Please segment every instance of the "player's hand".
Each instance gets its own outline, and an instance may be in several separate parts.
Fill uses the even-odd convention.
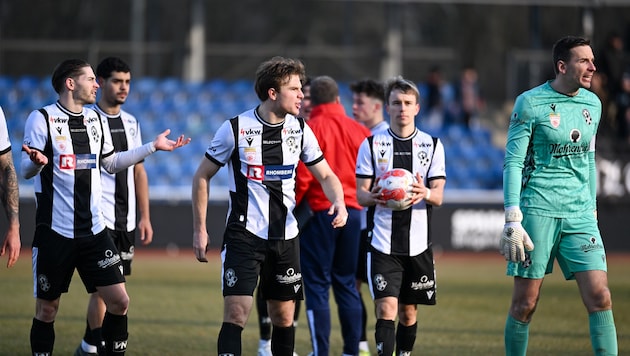
[[[500,251],[506,260],[514,262],[521,262],[525,261],[525,251],[532,251],[534,246],[528,234],[522,226],[522,214],[518,207],[507,207],[505,213],[506,222],[503,229],[500,241]]]
[[[22,146],[22,150],[26,152],[28,155],[31,161],[36,164],[42,166],[48,164],[48,159],[44,154],[39,151],[38,150],[29,148],[27,145],[23,144]]]
[[[196,232],[193,237],[193,250],[195,254],[196,259],[200,262],[207,263],[208,261],[206,254],[208,247],[208,234],[204,232],[200,233]]]
[[[7,260],[7,268],[11,268],[17,261],[19,257],[21,246],[19,231],[7,231],[4,241],[0,249],[0,256],[4,256],[5,253],[8,253]]]
[[[172,151],[177,148],[181,147],[191,142],[191,138],[184,138],[183,134],[178,137],[176,141],[166,138],[170,133],[170,129],[166,129],[166,130],[157,136],[153,142],[156,150],[168,151]]]
[[[142,245],[148,245],[152,242],[153,234],[153,229],[151,223],[148,219],[140,219],[137,225],[137,229],[139,232],[139,234]]]
[[[336,215],[333,220],[331,225],[335,228],[339,228],[345,226],[347,222],[348,217],[348,213],[344,201],[337,201],[332,204],[328,211],[328,215],[332,215],[336,213]]]

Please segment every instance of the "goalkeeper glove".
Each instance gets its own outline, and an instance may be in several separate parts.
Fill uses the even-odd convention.
[[[500,251],[506,260],[514,262],[521,262],[525,260],[525,251],[532,251],[534,246],[528,234],[522,226],[521,222],[523,217],[519,207],[513,206],[505,209],[505,222],[500,241]]]

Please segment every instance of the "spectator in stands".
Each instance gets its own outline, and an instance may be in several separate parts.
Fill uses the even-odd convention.
[[[461,71],[459,80],[455,86],[458,114],[457,112],[458,119],[455,121],[463,123],[466,127],[470,127],[478,120],[478,116],[484,105],[478,81],[478,74],[475,68],[471,67],[466,67]]]
[[[136,229],[143,245],[151,243],[153,235],[149,211],[148,180],[143,162],[141,161],[113,175],[103,168],[101,169],[103,193],[103,211],[108,233],[119,251],[125,276],[130,276],[135,247]],[[121,109],[129,94],[131,79],[131,71],[127,63],[116,57],[107,57],[100,62],[96,70],[97,81],[101,89],[101,96],[94,108],[100,115],[102,119],[107,121],[115,151],[125,151],[142,145],[140,125],[134,116]],[[101,332],[103,319],[105,312],[105,304],[99,293],[92,293],[88,304],[86,329],[81,344],[75,352],[75,356],[96,355],[103,341]],[[136,225],[138,211],[140,219]]]
[[[415,84],[401,77],[396,77],[388,82],[385,91],[386,107],[390,120],[390,129],[380,131],[363,141],[358,152],[356,170],[357,199],[361,205],[374,209],[368,220],[368,228],[372,233],[368,258],[370,288],[376,307],[375,339],[379,355],[392,355],[395,344],[396,355],[410,355],[416,340],[417,326],[417,304],[432,305],[436,304],[435,271],[430,235],[430,220],[432,207],[441,205],[446,178],[444,148],[439,139],[417,129],[414,120],[420,109],[419,92]],[[413,174],[417,179],[412,188],[413,195],[407,209],[394,211],[386,206],[379,188],[374,182],[392,168],[404,168]],[[398,317],[398,326],[394,323]]]
[[[303,96],[301,89],[305,73],[304,66],[299,60],[275,57],[262,63],[256,72],[255,89],[261,104],[224,122],[214,136],[194,176],[192,184],[193,225],[193,250],[198,261],[207,263],[208,232],[206,226],[209,181],[226,163],[233,177],[230,187],[230,202],[223,242],[222,258],[224,309],[223,323],[219,333],[217,347],[219,355],[241,355],[241,335],[253,305],[253,295],[260,277],[261,288],[273,326],[270,345],[274,356],[291,356],[294,350],[295,332],[293,325],[295,300],[302,299],[302,274],[299,261],[298,226],[293,212],[295,205],[295,173],[298,162],[302,160],[324,188],[328,202],[328,212],[333,228],[344,227],[349,216],[344,201],[343,187],[324,157],[314,134],[302,118],[297,117]]]
[[[595,355],[618,355],[617,336],[607,275],[606,253],[597,220],[595,141],[602,109],[600,99],[586,88],[591,87],[591,78],[596,69],[594,56],[589,40],[578,37],[568,36],[558,40],[553,47],[553,61],[556,78],[518,95],[511,115],[507,138],[503,178],[505,222],[500,241],[501,251],[507,261],[507,275],[513,276],[513,290],[504,332],[505,351],[507,355],[526,355],[528,346],[530,322],[538,304],[545,276],[552,272],[555,259],[567,280],[576,280],[582,301],[587,311],[592,349]]]
[[[352,107],[354,119],[366,126],[370,130],[372,135],[382,130],[387,130],[390,126],[384,118],[384,86],[381,82],[371,79],[365,79],[351,84],[350,88],[353,94],[353,102]],[[369,243],[369,232],[367,228],[367,212],[368,208],[363,208],[361,215],[361,237],[360,241],[356,283],[359,293],[361,301],[362,313],[362,328],[359,346],[359,356],[369,356],[369,346],[367,338],[367,310],[361,294],[361,287],[362,283],[368,283],[367,274],[367,254]]]
[[[11,143],[5,116],[0,106],[0,200],[5,212],[8,225],[0,251],[0,256],[4,256],[7,252],[7,268],[12,267],[17,261],[19,257],[21,247],[19,213],[19,192],[17,176],[14,165],[11,150]]]
[[[618,136],[621,142],[625,145],[630,145],[630,73],[627,72],[622,75],[621,84],[621,89],[616,99],[616,120],[615,120]]]
[[[112,240],[108,235],[103,215],[101,166],[111,173],[123,170],[159,150],[171,151],[191,142],[182,135],[174,141],[167,138],[170,130],[164,131],[151,142],[131,150],[116,152],[106,120],[102,120],[97,112],[85,106],[94,104],[99,86],[90,64],[82,60],[70,59],[58,64],[52,75],[52,86],[58,94],[58,101],[30,113],[25,124],[21,165],[23,178],[35,178],[36,212],[36,228],[33,243],[33,269],[36,303],[30,338],[33,355],[52,355],[55,340],[54,323],[59,306],[61,294],[67,292],[75,269],[77,269],[88,292],[98,292],[106,304],[106,310],[102,325],[102,335],[106,345],[105,355],[124,355],[127,343],[127,313],[129,298],[126,291],[121,259]]]
[[[349,216],[345,228],[335,229],[329,211],[329,206],[324,187],[306,170],[298,171],[296,186],[296,198],[298,202],[306,200],[314,214],[300,233],[300,252],[306,302],[306,312],[311,334],[311,341],[314,356],[329,356],[329,341],[331,326],[329,291],[331,286],[337,303],[343,341],[343,355],[357,355],[361,329],[361,301],[356,285],[356,276],[360,234],[360,217],[361,207],[356,200],[356,181],[354,177],[357,150],[362,140],[370,135],[370,131],[365,127],[346,115],[340,98],[338,85],[334,79],[328,76],[322,76],[312,79],[311,86],[312,113],[309,124],[318,140],[323,153],[343,186],[345,201]]]
[[[597,70],[604,76],[604,80],[607,85],[607,90],[610,97],[615,98],[620,91],[621,79],[627,63],[625,57],[623,37],[615,31],[608,34],[605,45],[600,51],[597,57]]]

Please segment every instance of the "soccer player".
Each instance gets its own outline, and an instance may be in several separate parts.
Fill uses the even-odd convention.
[[[7,220],[9,224],[0,250],[0,257],[7,253],[7,268],[12,267],[17,261],[19,257],[21,247],[19,215],[19,192],[17,176],[14,165],[11,150],[11,144],[4,113],[0,106],[0,200],[4,208]]]
[[[271,321],[267,309],[267,303],[260,291],[260,284],[256,292],[256,308],[258,313],[259,335],[259,348],[256,356],[272,356],[271,347]],[[306,121],[309,120],[312,107],[311,102],[310,87],[311,79],[307,76],[302,85],[303,98],[300,107],[300,109],[297,116],[302,118]],[[298,221],[298,224],[301,228],[302,222],[299,220],[303,217],[309,217],[310,213],[305,202],[302,207],[296,207],[295,211],[301,208],[305,209],[306,214],[300,214],[296,213],[295,216]],[[295,303],[294,319],[293,326],[297,327],[301,303],[301,300],[297,299]],[[299,166],[304,165],[300,161]],[[295,352],[293,356],[298,356]]]
[[[124,276],[130,275],[135,244],[136,226],[142,243],[146,245],[152,241],[153,233],[149,212],[148,181],[146,172],[142,161],[112,175],[102,167],[103,200],[102,204],[105,221],[109,235],[113,240],[120,254]],[[101,96],[94,108],[108,123],[115,151],[125,151],[142,145],[140,125],[134,116],[121,109],[129,94],[131,75],[129,66],[118,57],[109,57],[102,60],[97,67],[96,74],[101,90]],[[86,330],[81,344],[75,352],[75,356],[96,355],[98,345],[102,344],[101,326],[105,311],[105,305],[98,293],[91,293],[88,305]],[[136,204],[140,215],[137,226],[136,224]]]
[[[95,103],[99,85],[89,63],[78,59],[70,59],[59,63],[52,75],[52,86],[58,94],[58,101],[30,113],[25,124],[21,172],[25,179],[33,178],[36,198],[36,228],[33,241],[33,272],[36,301],[30,336],[33,355],[52,355],[55,340],[54,323],[62,293],[67,292],[75,269],[77,269],[88,293],[98,293],[105,302],[106,310],[102,325],[102,335],[106,345],[105,355],[124,355],[127,343],[127,313],[129,298],[126,290],[120,255],[108,234],[103,216],[101,166],[111,173],[122,170],[140,161],[157,150],[171,151],[190,142],[182,135],[174,141],[167,138],[170,130],[163,131],[154,141],[124,152],[115,152],[107,122],[95,111],[85,106]]]
[[[507,261],[507,275],[514,277],[512,300],[505,327],[505,350],[507,355],[526,355],[529,336],[529,325],[537,305],[545,275],[551,272],[556,259],[567,281],[575,278],[588,315],[592,347],[595,355],[616,355],[618,350],[611,298],[608,286],[606,256],[597,221],[596,203],[595,139],[602,108],[599,98],[588,89],[596,69],[592,49],[587,39],[569,36],[558,40],[553,47],[554,79],[521,94],[516,99],[509,126],[503,175],[505,222],[500,244],[502,253]]]
[[[208,244],[206,221],[209,181],[221,167],[227,164],[230,171],[230,201],[222,251],[222,275],[224,303],[224,316],[217,347],[219,355],[241,355],[241,334],[252,308],[254,291],[260,274],[261,291],[265,299],[273,327],[270,348],[275,356],[291,356],[294,350],[295,334],[293,319],[296,299],[302,299],[302,279],[299,256],[298,227],[293,212],[295,205],[295,171],[299,160],[305,162],[311,172],[323,186],[330,203],[328,213],[333,216],[331,223],[333,227],[344,227],[348,216],[344,202],[342,185],[325,160],[315,136],[304,120],[297,117],[303,95],[301,88],[305,73],[304,65],[298,60],[274,56],[260,65],[256,72],[255,89],[261,104],[224,122],[217,131],[194,176],[192,185],[193,219],[193,248],[198,261],[207,263],[206,252]]]
[[[366,126],[370,130],[372,135],[382,130],[388,129],[389,125],[384,118],[384,86],[381,82],[371,79],[365,79],[352,83],[350,86],[353,100],[352,109],[354,119]],[[361,296],[361,285],[368,282],[367,275],[367,254],[369,243],[369,232],[367,228],[367,220],[368,208],[364,208],[361,214],[361,237],[360,241],[356,283],[356,287],[361,298],[362,318],[362,328],[359,346],[359,356],[369,356],[370,354],[367,336],[367,310]]]
[[[357,197],[360,205],[375,208],[368,220],[368,228],[371,233],[371,243],[367,258],[367,270],[370,290],[376,306],[376,317],[375,338],[378,355],[391,355],[395,346],[397,355],[410,354],[415,343],[417,327],[417,304],[434,305],[436,301],[436,281],[430,230],[432,206],[441,206],[446,178],[444,149],[440,140],[415,128],[414,119],[420,109],[418,89],[414,83],[397,76],[388,82],[385,90],[386,110],[390,118],[390,129],[378,132],[364,141],[359,150],[356,169]],[[413,185],[413,194],[410,207],[400,211],[394,211],[386,206],[380,194],[380,189],[375,183],[383,174],[394,168],[403,168],[411,172],[418,180]],[[396,316],[398,321],[397,329],[395,324]]]
[[[313,79],[311,85],[312,110],[309,125],[319,142],[324,155],[341,182],[345,193],[345,203],[349,216],[346,226],[342,229],[335,229],[331,224],[332,217],[328,213],[329,204],[324,191],[318,181],[302,166],[298,167],[298,175],[296,181],[296,198],[298,202],[306,201],[313,212],[313,216],[300,232],[300,247],[304,284],[306,311],[314,356],[329,356],[329,340],[331,328],[331,316],[329,296],[331,287],[336,301],[343,342],[342,355],[357,355],[361,330],[361,301],[356,285],[356,276],[360,234],[360,215],[362,208],[356,200],[356,181],[354,171],[358,149],[364,139],[370,135],[370,131],[364,126],[347,116],[340,99],[338,86],[334,79],[328,76],[321,76]]]

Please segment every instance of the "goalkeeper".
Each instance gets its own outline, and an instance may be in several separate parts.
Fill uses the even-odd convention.
[[[564,37],[553,46],[555,79],[523,93],[516,100],[509,126],[504,167],[504,199],[506,223],[501,238],[501,252],[507,260],[507,275],[514,277],[513,294],[504,332],[506,355],[526,355],[529,336],[529,325],[536,307],[544,277],[551,272],[556,259],[567,280],[575,279],[588,314],[591,343],[595,355],[618,355],[617,340],[612,310],[611,294],[608,287],[606,257],[596,217],[596,198],[595,137],[600,120],[602,105],[597,96],[588,90],[595,70],[593,51],[588,40],[575,37]]]

